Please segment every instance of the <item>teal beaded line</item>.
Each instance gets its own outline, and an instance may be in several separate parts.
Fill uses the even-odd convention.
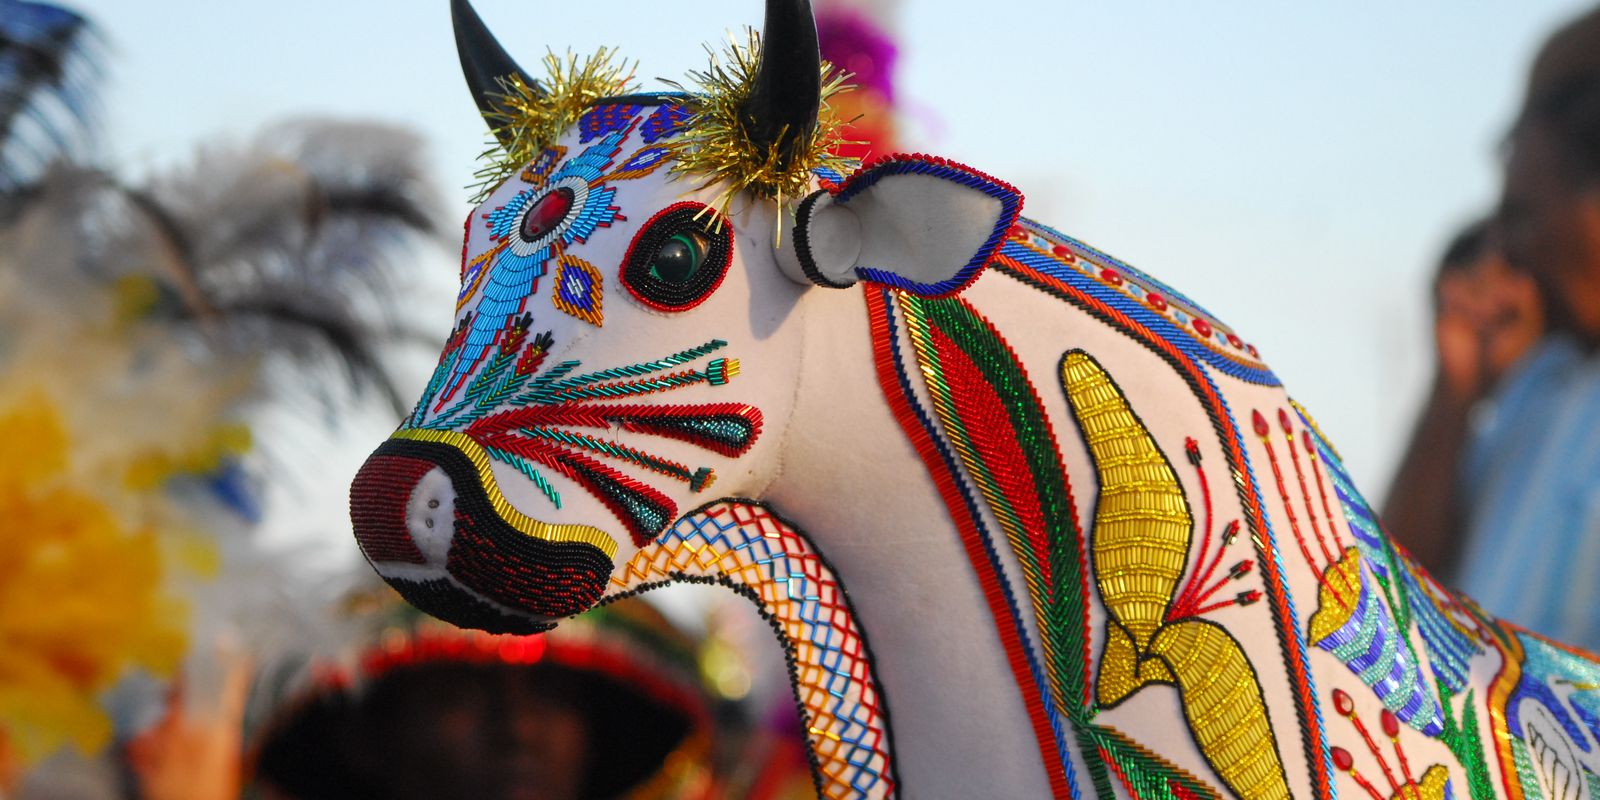
[[[574,378],[563,383],[581,384],[635,377],[660,371],[698,359],[728,345],[726,341],[716,339],[700,346],[651,362],[612,368],[591,373]],[[570,361],[557,366],[577,366],[580,362]]]
[[[650,377],[654,373],[689,363],[727,346],[727,342],[718,338],[653,361],[610,368],[568,378],[582,363],[567,359],[534,376],[539,361],[525,362],[529,358],[541,359],[553,342],[548,332],[527,340],[513,352],[498,352],[467,385],[460,400],[427,422],[421,420],[460,356],[460,349],[453,350],[438,364],[418,405],[407,420],[405,427],[458,431],[503,408],[623,398],[671,390],[701,383],[723,386],[737,370],[737,363],[721,357],[710,361],[703,371],[689,370]],[[708,466],[696,469],[603,439],[547,427],[531,427],[518,430],[524,436],[556,442],[625,461],[688,483],[693,491],[701,491],[715,476]],[[556,508],[562,507],[560,493],[527,457],[499,448],[485,447],[489,457],[513,467],[529,479]],[[736,441],[750,434],[748,428],[729,421],[684,419],[668,423],[722,441]],[[633,505],[631,498],[623,497],[621,501]]]
[[[490,457],[508,464],[519,470],[523,474],[550,500],[557,509],[561,508],[561,499],[558,491],[523,457],[497,448],[485,448],[485,451]]]
[[[586,435],[556,429],[539,427],[519,429],[522,434],[531,438],[541,438],[559,442],[634,463],[656,472],[690,482],[695,475],[685,466],[676,462],[655,457],[632,448]]]
[[[525,384],[530,376],[526,374],[495,375],[495,373],[504,373],[506,367],[515,359],[511,356],[502,356],[496,358],[486,370],[470,385],[463,399],[429,423],[426,427],[440,429],[449,429],[472,423],[501,405]],[[491,376],[500,378],[492,389],[485,391],[479,381],[484,381]]]
[[[576,400],[613,399],[670,390],[708,381],[708,375],[700,372],[689,371],[643,380],[600,384],[567,388],[557,391],[542,391],[519,402],[513,401],[514,405],[539,404],[551,404]]]

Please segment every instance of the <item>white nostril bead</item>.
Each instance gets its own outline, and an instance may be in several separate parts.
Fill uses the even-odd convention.
[[[407,503],[406,522],[408,531],[430,565],[445,567],[453,532],[455,491],[451,480],[442,468],[436,467],[425,474],[416,484]]]

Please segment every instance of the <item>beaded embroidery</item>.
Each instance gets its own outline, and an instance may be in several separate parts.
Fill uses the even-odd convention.
[[[1353,699],[1342,690],[1333,689],[1332,696],[1336,712],[1347,719],[1360,736],[1367,750],[1378,765],[1391,793],[1383,795],[1355,766],[1354,756],[1343,747],[1335,746],[1330,750],[1336,767],[1350,776],[1372,800],[1452,800],[1454,796],[1449,773],[1443,765],[1435,764],[1426,768],[1420,779],[1416,778],[1399,737],[1401,720],[1390,710],[1384,709],[1380,715],[1382,731],[1389,741],[1399,769],[1398,775],[1392,770],[1379,745],[1374,742],[1372,735],[1355,708]]]
[[[620,209],[612,204],[616,190],[605,186],[605,174],[633,126],[610,132],[576,156],[569,159],[540,186],[519,191],[500,206],[482,215],[494,245],[465,270],[472,277],[464,283],[458,305],[475,294],[479,298],[463,346],[465,352],[455,363],[450,382],[440,401],[449,400],[491,347],[508,320],[522,311],[549,263],[559,258],[569,245],[587,240],[595,231],[621,219]],[[535,219],[545,209],[561,210],[560,218]]]
[[[991,533],[979,511],[977,499],[959,475],[957,458],[937,433],[931,416],[923,409],[912,388],[907,367],[902,361],[891,291],[869,288],[866,293],[879,383],[899,423],[921,457],[952,515],[969,560],[976,572],[1009,665],[1020,688],[1054,797],[1078,797],[1061,711],[1054,704],[1049,693],[1040,689],[1048,682],[1034,649]],[[1106,783],[1103,769],[1096,779],[1098,786]]]
[[[1304,535],[1273,439],[1274,430],[1260,410],[1252,410],[1252,426],[1269,458],[1275,485],[1301,556],[1319,584],[1318,606],[1308,625],[1308,639],[1343,662],[1399,719],[1427,735],[1436,736],[1442,732],[1442,712],[1406,633],[1391,610],[1397,598],[1381,598],[1358,547],[1345,548],[1337,531],[1322,483],[1309,430],[1302,427],[1300,444],[1296,442],[1294,427],[1286,410],[1278,409],[1275,415],[1285,451],[1292,466],[1305,517],[1316,543],[1315,554]],[[1302,465],[1302,446],[1314,471],[1322,504],[1314,504]]]
[[[692,491],[702,491],[716,479],[711,467],[693,468],[604,438],[568,429],[605,429],[613,426],[683,441],[731,458],[745,453],[759,436],[763,417],[756,407],[734,403],[678,405],[623,405],[607,402],[701,384],[721,387],[740,371],[736,359],[713,358],[702,370],[674,370],[727,346],[721,339],[650,362],[573,375],[582,363],[571,359],[540,372],[553,341],[548,333],[528,339],[527,326],[532,319],[524,314],[506,334],[496,356],[471,381],[454,404],[427,414],[463,351],[454,336],[406,427],[457,432],[484,448],[489,457],[517,468],[559,509],[562,498],[538,468],[549,468],[586,487],[621,520],[637,543],[650,540],[676,517],[676,504],[663,493],[596,460],[600,456],[688,483]]]
[[[1199,753],[1231,792],[1244,797],[1289,797],[1285,758],[1309,771],[1309,796],[1333,798],[1340,787],[1383,800],[1488,799],[1498,792],[1484,746],[1493,747],[1506,795],[1522,797],[1600,796],[1600,671],[1591,659],[1495,621],[1434,582],[1386,538],[1333,451],[1298,407],[1254,409],[1242,425],[1218,389],[1219,375],[1265,388],[1279,385],[1255,349],[1189,299],[1127,265],[1041,225],[1012,221],[1021,197],[990,177],[928,157],[902,155],[845,178],[825,164],[809,166],[840,204],[881,175],[921,171],[981,189],[1005,205],[1002,222],[976,257],[949,280],[923,285],[869,264],[862,268],[879,384],[948,507],[991,612],[1056,797],[1079,796],[1078,769],[1098,797],[1217,797],[1224,793],[1104,723],[1113,709],[1154,683],[1172,685]],[[606,463],[706,489],[715,475],[591,433],[610,426],[685,441],[731,458],[746,453],[761,429],[760,412],[737,404],[633,406],[619,399],[696,384],[722,385],[738,373],[738,361],[717,358],[685,370],[724,345],[719,340],[660,360],[573,377],[578,361],[543,368],[554,337],[534,334],[525,301],[550,263],[557,272],[552,301],[562,312],[601,325],[602,269],[565,253],[564,225],[602,227],[621,217],[605,183],[652,176],[677,153],[674,171],[725,180],[718,208],[741,186],[768,198],[807,190],[805,169],[773,173],[773,153],[740,151],[739,95],[756,63],[752,46],[703,76],[713,97],[601,99],[573,117],[583,153],[543,148],[520,173],[533,187],[488,214],[493,246],[463,266],[462,316],[419,408],[398,437],[407,448],[450,435],[481,473],[491,459],[512,466],[559,507],[552,468],[591,491],[626,524],[640,550],[610,586],[627,593],[669,580],[716,580],[757,600],[784,640],[811,740],[818,793],[830,797],[887,796],[896,790],[883,703],[844,590],[806,538],[762,506],[745,501],[716,501],[680,520],[666,495]],[[1098,479],[1093,524],[1084,532],[1050,417],[1061,403],[1043,401],[1015,351],[978,308],[956,296],[990,266],[992,273],[1060,298],[1159,356],[1186,383],[1213,427],[1223,474],[1210,474],[1194,438],[1182,444],[1188,467],[1169,459],[1178,442],[1158,440],[1105,369],[1080,350],[1064,355],[1057,377]],[[506,607],[549,615],[593,601],[595,571],[579,552],[500,555],[493,515],[457,517],[455,534],[474,551],[451,559],[451,579],[407,586],[419,602],[477,604],[490,625]],[[677,208],[668,207],[642,226],[617,277],[636,299],[656,310],[690,309],[717,288],[732,241],[722,242],[707,277],[664,285],[663,234],[650,230]],[[1287,675],[1271,685],[1294,705],[1267,715],[1262,678],[1240,641],[1207,614],[1231,606],[1252,606],[1232,619],[1271,619]],[[406,535],[404,518],[374,506],[361,525],[369,558],[401,567],[433,558]],[[529,524],[539,546],[583,544],[605,552],[604,533]],[[1465,770],[1464,786],[1443,763],[1413,772],[1406,750],[1442,753],[1440,742]],[[423,468],[398,449],[373,460],[403,486]],[[1317,588],[1314,614],[1299,617],[1287,586],[1287,572]],[[1471,688],[1474,658],[1500,655],[1500,672],[1482,697]],[[1322,708],[1343,742],[1359,733],[1366,753],[1328,746]],[[1272,526],[1250,457],[1271,467]],[[1237,490],[1223,519],[1213,519],[1212,482]],[[1096,654],[1089,625],[1097,597],[1105,610],[1104,644]],[[1304,753],[1294,754],[1274,735],[1273,722],[1299,732]],[[1389,745],[1377,742],[1356,706],[1372,709]],[[1340,688],[1317,692],[1312,658]],[[644,144],[623,157],[620,144],[636,129]],[[520,297],[505,287],[512,280],[528,282]],[[526,571],[524,559],[560,563]],[[1005,571],[1020,572],[1015,593]]]
[[[640,229],[631,243],[622,263],[620,279],[631,295],[644,305],[659,310],[676,312],[690,309],[705,301],[721,285],[730,264],[734,246],[732,227],[709,207],[697,202],[685,201],[672,204],[653,215]],[[704,244],[702,260],[689,274],[678,279],[658,274],[655,261],[668,244],[692,236]]]
[[[928,155],[914,154],[884,156],[863,165],[833,192],[833,203],[846,207],[851,200],[885,177],[896,175],[927,175],[937,177],[978,191],[1000,202],[1001,210],[990,236],[950,278],[931,284],[915,282],[871,264],[856,267],[857,274],[863,279],[928,297],[945,297],[959,292],[977,278],[1021,212],[1022,197],[1015,187],[963,164]]]
[[[1258,677],[1240,646],[1223,627],[1201,617],[1191,603],[1174,615],[1174,606],[1190,547],[1192,520],[1188,503],[1169,462],[1109,376],[1089,355],[1075,351],[1062,358],[1061,381],[1099,477],[1100,494],[1091,543],[1098,589],[1110,617],[1096,688],[1101,705],[1117,704],[1150,682],[1172,683],[1179,688],[1185,717],[1204,757],[1236,794],[1252,798],[1289,798],[1287,784]]]
[[[1450,593],[1399,552],[1381,532],[1376,515],[1355,488],[1337,453],[1302,407],[1291,403],[1303,427],[1302,436],[1321,497],[1325,498],[1319,465],[1326,467],[1327,477],[1355,546],[1346,548],[1340,580],[1354,572],[1363,593],[1350,616],[1369,616],[1370,643],[1388,646],[1389,656],[1381,648],[1377,656],[1398,667],[1401,661],[1416,663],[1421,660],[1408,634],[1414,620],[1426,647],[1426,659],[1434,680],[1402,680],[1405,671],[1374,691],[1393,714],[1417,702],[1430,702],[1440,709],[1436,725],[1420,714],[1408,718],[1414,723],[1419,720],[1443,742],[1468,774],[1467,792],[1473,800],[1486,800],[1495,796],[1479,730],[1474,692],[1467,691],[1456,714],[1457,698],[1468,686],[1469,660],[1483,651],[1477,632],[1482,626]],[[1346,663],[1360,676],[1373,661],[1365,653]],[[1334,515],[1323,506],[1332,536],[1338,537]],[[1312,638],[1316,638],[1317,616],[1312,617]],[[1280,429],[1289,430],[1286,421],[1280,418]],[[1393,614],[1381,612],[1385,602]],[[1329,617],[1343,612],[1328,611]]]
[[[895,295],[943,432],[1010,542],[1030,591],[1044,649],[1043,683],[1050,687],[1039,708],[1064,710],[1101,797],[1110,796],[1109,775],[1132,791],[1138,786],[1150,796],[1214,796],[1204,783],[1142,750],[1113,730],[1093,722],[1096,704],[1115,703],[1137,688],[1137,680],[1118,682],[1117,669],[1135,664],[1132,653],[1109,649],[1102,661],[1100,697],[1091,697],[1083,669],[1089,658],[1085,626],[1086,585],[1081,536],[1055,441],[1024,371],[995,331],[970,307],[958,300],[925,300],[901,292]],[[1232,639],[1218,626],[1187,616],[1206,610],[1194,604],[1169,625],[1155,649],[1164,653],[1201,653],[1200,658],[1171,656],[1179,671],[1194,678],[1189,694],[1195,698],[1198,742],[1225,779],[1242,780],[1267,796],[1288,796],[1255,674]],[[1170,592],[1153,611],[1158,621],[1168,616],[1177,587],[1176,574]],[[1062,750],[1063,788],[1075,792],[1070,760]],[[1122,490],[1102,480],[1102,506]],[[1252,686],[1253,703],[1243,703],[1231,687]],[[1249,568],[1236,565],[1225,579],[1241,577]],[[1110,606],[1127,596],[1113,590],[1106,601]],[[1207,595],[1203,591],[1182,596],[1195,604]],[[1065,732],[1052,724],[1058,747]],[[1126,578],[1112,577],[1114,586],[1127,586]],[[1225,680],[1209,680],[1220,667]],[[879,303],[868,303],[878,320]],[[880,378],[890,387],[880,360]],[[1096,574],[1114,574],[1102,564]],[[1252,601],[1260,593],[1240,593]],[[1178,554],[1180,570],[1187,549]],[[908,427],[915,440],[921,430]],[[1179,682],[1168,670],[1166,681]]]
[[[558,260],[558,270],[552,294],[552,303],[558,310],[596,326],[603,325],[603,302],[602,279],[600,271],[593,265],[572,255],[562,255]]]
[[[1117,295],[1109,296],[1093,284],[1085,284],[1053,265],[1058,257],[1008,241],[991,264],[991,272],[1006,275],[1077,307],[1145,347],[1171,365],[1192,390],[1212,423],[1243,511],[1243,531],[1254,544],[1262,583],[1262,598],[1270,612],[1283,650],[1305,757],[1317,796],[1331,795],[1333,767],[1326,744],[1321,708],[1316,699],[1314,680],[1307,651],[1308,644],[1300,628],[1293,598],[1288,595],[1276,534],[1262,507],[1262,496],[1246,452],[1243,436],[1212,378],[1201,365],[1206,364],[1231,375],[1228,363],[1213,363],[1206,350],[1163,317],[1147,315],[1138,309],[1124,309]],[[1018,224],[1024,234],[1038,226],[1027,220]]]
[[[680,133],[693,114],[681,104],[671,103],[659,106],[644,123],[641,130],[641,137],[646,144],[653,145],[660,140],[673,137]]]
[[[1016,263],[1055,279],[1102,302],[1112,310],[1139,322],[1179,348],[1185,356],[1213,367],[1230,376],[1261,385],[1278,386],[1280,381],[1260,359],[1255,347],[1242,341],[1237,334],[1194,302],[1129,265],[1029,219],[1022,219],[1012,228],[1002,253]]]
[[[611,580],[612,591],[620,597],[671,581],[710,581],[728,585],[755,602],[782,641],[793,687],[808,738],[817,795],[825,799],[893,797],[898,781],[893,768],[892,743],[882,691],[873,672],[871,654],[847,597],[833,570],[803,534],[758,502],[725,499],[689,514],[641,550]]]

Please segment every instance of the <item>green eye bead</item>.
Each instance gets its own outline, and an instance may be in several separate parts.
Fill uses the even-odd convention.
[[[650,274],[657,279],[670,284],[681,284],[688,280],[703,263],[706,253],[706,245],[702,239],[690,233],[679,233],[668,239],[661,247],[651,264]]]

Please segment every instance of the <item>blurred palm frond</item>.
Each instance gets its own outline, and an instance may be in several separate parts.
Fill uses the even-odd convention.
[[[76,156],[89,145],[95,94],[93,90],[100,72],[99,45],[90,25],[81,15],[54,5],[20,0],[0,0],[0,202],[30,186],[50,162],[62,156]]]

